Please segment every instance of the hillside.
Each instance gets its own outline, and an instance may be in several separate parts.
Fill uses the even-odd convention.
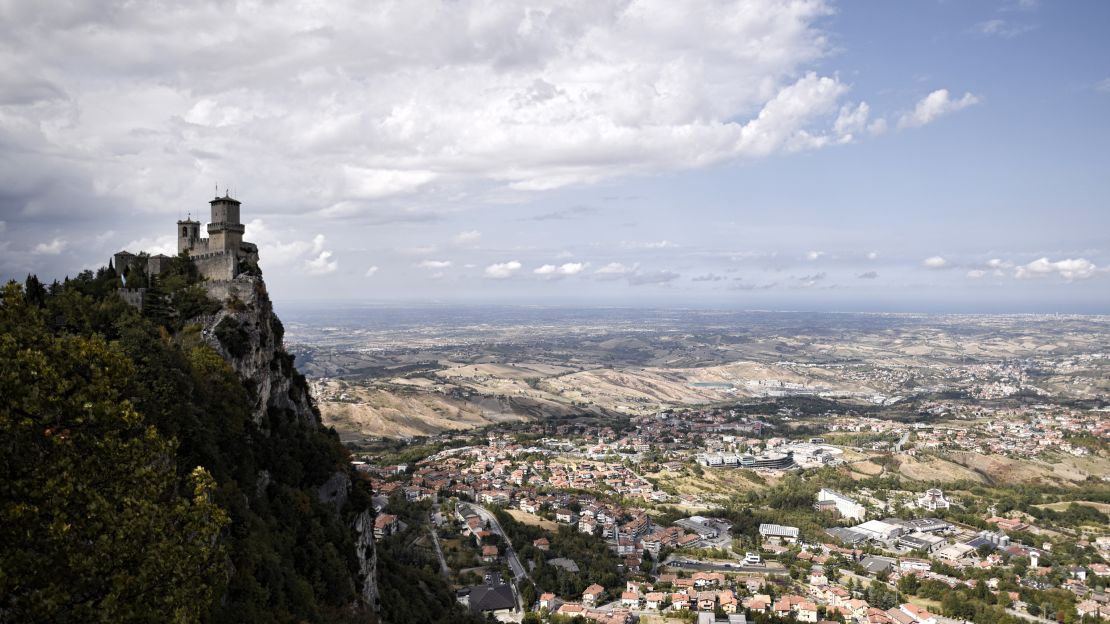
[[[354,472],[335,432],[322,426],[307,385],[283,347],[283,333],[257,268],[213,290],[198,274],[190,259],[182,255],[156,279],[143,277],[147,292],[141,311],[116,294],[120,279],[111,267],[45,286],[33,277],[4,286],[0,312],[0,439],[6,448],[0,460],[0,558],[0,620],[27,622],[373,622],[377,598],[369,484]]]

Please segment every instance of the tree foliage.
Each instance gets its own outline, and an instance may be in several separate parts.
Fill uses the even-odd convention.
[[[210,499],[215,483],[206,470],[197,466],[182,480],[173,461],[176,444],[145,422],[122,393],[135,369],[119,348],[97,337],[50,335],[38,309],[26,303],[18,287],[10,284],[4,290],[0,310],[0,435],[2,446],[0,488],[0,578],[0,614],[10,621],[97,622],[198,621],[222,586],[226,552],[216,538],[229,519]]]

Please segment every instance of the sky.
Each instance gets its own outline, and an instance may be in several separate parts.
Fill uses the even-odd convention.
[[[662,306],[821,310],[1110,313],[1110,2],[745,0],[739,1],[597,0],[545,2],[405,1],[52,2],[0,0],[0,278],[59,278],[102,265],[118,250],[176,253],[175,222],[189,214],[204,222],[216,192],[240,199],[247,239],[258,244],[269,291],[277,302],[463,303]]]

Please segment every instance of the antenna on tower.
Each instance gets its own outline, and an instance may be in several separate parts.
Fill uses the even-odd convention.
[[[215,197],[218,197],[218,182],[219,181],[215,182]]]

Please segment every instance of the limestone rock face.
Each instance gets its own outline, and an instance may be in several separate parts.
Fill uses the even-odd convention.
[[[203,340],[229,362],[250,392],[253,401],[252,416],[255,424],[266,430],[269,412],[289,414],[303,427],[322,427],[320,417],[309,392],[308,385],[293,365],[293,357],[285,351],[283,342],[284,328],[274,312],[262,278],[257,275],[241,274],[231,280],[212,280],[205,283],[209,296],[224,303],[216,314],[193,319],[201,325]],[[373,510],[363,509],[355,518],[352,528],[357,534],[356,553],[363,579],[360,593],[366,606],[376,611],[378,596],[376,577],[376,555],[373,538]],[[345,506],[352,487],[350,474],[339,470],[317,488],[317,496],[322,502],[333,504],[337,512]],[[261,482],[269,483],[269,474]]]
[[[377,611],[379,604],[379,596],[376,581],[377,576],[376,571],[377,562],[376,551],[374,547],[374,518],[369,509],[361,513],[355,520],[354,528],[358,535],[356,549],[362,577],[369,580],[362,585],[362,599],[364,604],[372,610]]]

